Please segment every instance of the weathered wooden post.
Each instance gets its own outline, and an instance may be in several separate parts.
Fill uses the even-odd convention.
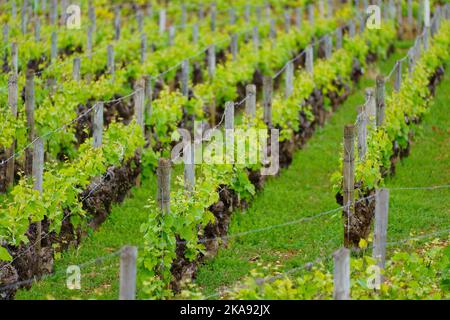
[[[245,104],[245,112],[248,117],[250,121],[254,121],[254,120],[256,116],[256,86],[253,84],[248,84],[246,87],[246,96],[247,98]]]
[[[12,69],[13,73],[17,75],[18,73],[18,46],[16,42],[13,42],[11,46],[11,55]]]
[[[190,96],[189,95],[189,61],[188,59],[184,59],[182,63],[181,83],[181,88],[182,94],[186,97]]]
[[[295,20],[297,29],[300,29],[302,24],[303,10],[303,8],[301,7],[297,7],[295,13]]]
[[[170,182],[171,164],[170,160],[165,159],[161,157],[158,162],[157,175],[158,188],[157,191],[157,199],[159,207],[164,214],[170,214]]]
[[[194,44],[198,44],[199,38],[199,28],[198,24],[194,24],[193,27],[193,31],[192,35],[193,41]]]
[[[107,47],[107,57],[108,73],[110,74],[111,78],[111,82],[114,82],[115,76],[115,65],[114,48],[110,43]]]
[[[258,26],[254,26],[253,29],[253,34],[252,32],[254,46],[256,50],[259,50],[260,43],[259,40],[259,30]]]
[[[291,16],[290,11],[286,9],[284,12],[284,18],[285,32],[288,33],[290,29],[291,23]]]
[[[142,65],[144,63],[145,63],[147,56],[147,35],[144,33],[140,35],[141,40],[140,47],[141,51],[141,55],[140,56]]]
[[[120,289],[119,300],[135,300],[136,290],[136,269],[137,251],[137,247],[133,246],[124,246],[121,251],[120,260]]]
[[[120,9],[119,5],[116,5],[114,8],[114,40],[116,40],[116,41],[120,39],[121,26],[120,17]]]
[[[351,222],[353,218],[354,212],[354,138],[354,125],[346,125],[344,129],[344,149],[343,172],[343,202],[345,223],[344,234],[344,243],[345,247],[349,247],[352,245],[350,237]]]
[[[35,17],[34,22],[34,29],[35,41],[38,42],[40,41],[40,30],[41,28],[40,21],[39,17]]]
[[[346,248],[342,248],[334,252],[333,256],[334,260],[334,287],[333,298],[336,300],[350,300],[350,250]]]
[[[145,130],[145,126],[144,128],[145,123],[144,119],[145,105],[145,81],[142,77],[142,79],[137,80],[134,87],[135,92],[134,97],[134,115],[136,122],[141,129],[144,134]]]
[[[216,45],[212,44],[208,47],[208,74],[211,80],[214,78],[216,65],[216,57],[215,46]]]
[[[373,88],[367,88],[365,92],[366,107],[365,108],[366,118],[368,122],[371,126],[372,128],[376,128],[376,117],[377,113],[376,102]]]
[[[395,75],[394,90],[397,92],[399,92],[401,87],[402,79],[402,60],[398,60],[396,64]]]
[[[271,39],[275,39],[277,36],[275,20],[273,19],[271,19],[270,22],[270,37]]]
[[[358,119],[357,123],[358,137],[357,144],[358,142],[358,153],[359,159],[363,161],[365,158],[365,156],[367,148],[367,118],[366,111],[363,105],[358,108]]]
[[[333,45],[332,41],[332,37],[330,35],[326,34],[325,37],[325,57],[326,59],[330,59],[332,54]]]
[[[38,191],[41,197],[43,192],[43,181],[44,159],[44,146],[43,142],[41,138],[37,138],[34,142],[33,149],[32,175],[33,177],[33,189]],[[40,220],[35,223],[36,227],[36,233],[35,250],[37,259],[36,272],[39,276],[41,269],[41,252],[42,230],[42,225]]]
[[[18,109],[18,78],[17,74],[13,73],[9,75],[8,86],[8,104],[10,108],[13,117],[17,119]],[[15,153],[16,140],[14,139],[10,147],[7,151],[7,159],[10,159],[7,164],[6,171],[6,188],[12,186],[14,182],[14,176],[15,160],[13,157]]]
[[[25,107],[27,128],[28,138],[28,143],[33,143],[35,136],[35,119],[34,115],[35,105],[35,98],[34,77],[34,73],[32,69],[28,69],[26,75],[25,100]],[[33,148],[27,148],[25,154],[25,172],[28,177],[32,174],[32,168]]]
[[[136,18],[138,27],[137,29],[139,34],[141,34],[143,31],[143,19],[144,19],[143,15],[144,15],[142,10],[139,9],[136,13]]]
[[[294,65],[292,61],[290,61],[286,64],[285,75],[285,97],[286,99],[290,97],[292,95],[293,91],[294,67]]]
[[[93,113],[92,118],[93,116],[92,124],[93,122],[93,147],[95,148],[99,148],[102,146],[103,126],[103,112],[104,106],[103,102],[97,102],[95,106],[94,105]]]
[[[378,266],[383,269],[385,268],[386,247],[387,233],[388,218],[389,198],[389,189],[380,189],[376,191],[375,206],[375,212],[374,235],[373,250],[372,254],[374,259],[376,259]]]
[[[51,35],[51,61],[52,63],[56,60],[58,52],[57,49],[57,34],[54,30]]]
[[[86,48],[87,54],[89,59],[92,60],[93,48],[93,32],[94,30],[92,25],[90,25],[89,27],[88,25],[87,38],[87,50]]]
[[[314,74],[314,68],[313,53],[313,49],[312,45],[308,45],[306,49],[305,65],[306,71],[312,75]]]
[[[341,27],[337,27],[336,32],[336,48],[337,50],[342,48],[342,29]]]
[[[312,4],[308,4],[308,13],[309,23],[312,27],[314,24],[314,5]]]
[[[225,142],[226,150],[225,163],[230,164],[234,164],[234,110],[235,106],[233,101],[229,101],[225,103],[225,111],[224,109],[225,115]]]
[[[169,37],[169,46],[173,46],[175,41],[175,35],[176,31],[175,26],[169,26],[168,39]]]
[[[216,31],[216,20],[217,12],[216,5],[217,4],[213,3],[211,8],[210,19],[210,27],[212,32]]]
[[[231,35],[231,43],[230,47],[232,55],[232,59],[235,61],[237,59],[238,53],[238,35],[235,33]]]
[[[161,9],[159,12],[159,33],[162,34],[165,32],[166,28],[166,11],[165,9]]]
[[[377,127],[380,127],[383,123],[384,119],[385,101],[385,80],[383,76],[382,75],[378,75],[376,81],[376,115],[377,113],[376,119],[376,123]]]
[[[78,57],[77,57],[73,59],[73,70],[72,75],[73,73],[73,79],[76,81],[80,81],[81,77],[80,73],[81,63],[81,59]]]
[[[269,129],[272,128],[272,104],[273,84],[273,80],[271,76],[264,76],[263,79],[263,99],[264,117],[264,121],[266,125],[267,125]]]

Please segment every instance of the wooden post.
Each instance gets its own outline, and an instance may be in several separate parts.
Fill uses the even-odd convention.
[[[147,48],[147,36],[144,32],[140,37],[141,37],[141,43],[140,47],[141,51],[141,63],[144,64],[146,60]]]
[[[290,97],[292,95],[293,91],[294,67],[294,65],[292,61],[289,61],[286,66],[285,73],[285,97],[286,99]]]
[[[28,68],[26,75],[25,101],[25,108],[27,124],[28,140],[29,144],[33,142],[35,138],[35,120],[34,116],[35,104],[34,71]],[[32,174],[32,166],[33,148],[28,148],[25,153],[25,157],[26,161],[25,170],[26,175],[29,176]]]
[[[333,298],[336,300],[350,300],[350,249],[342,248],[334,252],[333,256],[334,260],[334,287]]]
[[[211,8],[210,21],[210,27],[212,32],[214,32],[216,29],[216,6],[214,3]]]
[[[379,267],[383,269],[385,268],[386,245],[387,235],[388,216],[389,200],[389,189],[380,189],[376,191],[375,208],[375,215],[374,232],[373,253],[372,251],[373,258],[375,258]]]
[[[402,8],[401,1],[398,1],[397,4],[397,21],[399,34],[401,35],[403,30],[403,21]]]
[[[145,81],[144,79],[140,79],[135,83],[134,90],[136,91],[134,95],[134,114],[136,122],[142,130],[143,133],[145,133],[144,121],[145,99]]]
[[[285,11],[284,9],[284,16],[285,32],[288,33],[290,29],[291,23],[291,16],[290,11],[286,9]]]
[[[79,81],[81,77],[80,75],[81,59],[78,57],[77,57],[73,59],[73,78],[75,81]]]
[[[33,157],[32,168],[33,182],[34,184],[33,189],[38,191],[41,196],[43,191],[43,181],[44,159],[44,147],[43,142],[41,138],[37,138],[34,143],[33,148]],[[42,230],[42,226],[41,221],[36,221],[36,233],[35,250],[37,259],[36,274],[40,274],[41,268],[41,252]]]
[[[277,36],[275,20],[273,19],[271,19],[270,22],[270,33],[269,31],[270,38],[275,39]]]
[[[235,106],[233,101],[229,101],[225,103],[225,125],[224,123],[225,129],[225,139],[226,153],[225,160],[228,165],[234,163],[234,111]]]
[[[354,214],[354,138],[354,125],[346,125],[344,129],[344,149],[343,172],[343,196],[344,216],[345,220],[344,237],[344,244],[347,248],[351,246],[350,236],[351,220]]]
[[[295,13],[295,18],[296,16],[295,22],[296,20],[296,26],[299,30],[301,28],[302,22],[303,12],[303,8],[301,7],[297,7]]]
[[[351,21],[350,19],[349,26],[349,36],[350,38],[354,38],[356,31],[355,27],[355,23],[353,19]]]
[[[415,64],[414,57],[414,51],[412,47],[408,52],[408,72],[409,76],[411,76],[414,69]]]
[[[190,96],[189,95],[189,88],[188,84],[189,78],[189,60],[185,59],[182,63],[182,67],[181,84],[181,88],[182,94],[186,97]]]
[[[234,25],[236,22],[236,17],[235,10],[232,6],[229,10],[230,24],[230,25]]]
[[[124,246],[121,251],[120,262],[120,291],[119,300],[135,300],[136,288],[136,269],[137,251],[137,247],[133,246]]]
[[[188,143],[185,147],[183,152],[184,154],[184,179],[185,189],[188,193],[190,196],[194,190],[195,184],[195,143]]]
[[[15,1],[11,1],[11,14],[13,19],[16,19],[17,17],[17,8],[16,1],[14,0]]]
[[[95,8],[92,3],[92,1],[90,1],[88,7],[88,15],[90,23],[90,24],[92,27],[94,31],[96,27],[96,17]]]
[[[258,26],[254,26],[253,29],[253,40],[254,46],[256,50],[259,50],[259,44],[260,46],[259,39],[259,30]]]
[[[312,75],[313,75],[314,71],[313,53],[313,49],[312,45],[308,45],[306,49],[305,65],[306,71]]]
[[[174,44],[176,31],[175,26],[174,27],[173,25],[169,27],[168,37],[169,39],[169,46],[173,46]]]
[[[16,42],[13,42],[11,48],[11,55],[12,67],[13,73],[17,75],[18,73],[18,46]]]
[[[407,4],[408,22],[409,28],[413,29],[413,22],[414,24],[413,15],[412,4],[412,0],[407,0]]]
[[[376,123],[377,127],[380,127],[383,123],[384,119],[385,99],[385,80],[383,76],[382,75],[378,75],[376,81],[376,115],[377,113],[376,119]]]
[[[22,34],[26,34],[27,32],[27,0],[24,0],[21,12],[21,28]]]
[[[319,17],[323,19],[325,17],[325,13],[324,0],[319,0],[318,5],[319,13]]]
[[[66,12],[68,5],[68,0],[61,0],[61,17],[60,24],[61,26],[65,26],[67,21],[67,12]]]
[[[165,32],[166,28],[166,11],[165,9],[161,9],[159,12],[159,33],[162,34]]]
[[[256,86],[253,84],[248,84],[246,87],[246,95],[247,99],[245,103],[245,112],[251,122],[255,119],[256,113]]]
[[[264,76],[263,79],[263,99],[264,117],[264,121],[266,125],[267,125],[269,129],[272,127],[272,102],[273,84],[273,80],[271,76]]]
[[[10,106],[11,112],[14,118],[17,118],[18,108],[18,78],[17,74],[13,73],[9,75],[8,86],[8,105]],[[10,147],[7,151],[7,157],[12,159],[7,163],[6,172],[6,188],[13,185],[14,181],[14,175],[15,159],[10,157],[12,157],[15,155],[15,148],[16,142],[15,139]]]
[[[120,9],[119,5],[116,5],[114,8],[114,32],[115,30],[114,36],[114,40],[116,40],[116,41],[120,39],[121,26],[120,23]]]
[[[428,27],[424,27],[423,43],[424,51],[428,50],[429,46],[429,38],[430,28]]]
[[[235,61],[237,59],[238,53],[238,36],[235,32],[231,37],[231,47],[232,59]]]
[[[153,89],[153,85],[151,76],[146,76],[145,79],[145,115],[149,120],[151,117],[152,113],[152,109]]]
[[[250,4],[247,3],[245,6],[244,17],[246,24],[249,24],[250,22],[251,9]]]
[[[333,0],[328,0],[327,5],[327,15],[328,19],[331,19],[333,15]]]
[[[193,27],[193,42],[194,44],[198,44],[199,38],[199,28],[198,24],[194,24]]]
[[[394,90],[397,92],[399,92],[401,87],[402,79],[402,60],[398,60],[396,64],[395,77]]]
[[[138,27],[137,29],[139,34],[142,34],[143,30],[143,11],[139,9],[136,13],[136,18]]]
[[[157,189],[157,198],[158,204],[160,208],[164,214],[170,214],[170,182],[171,164],[170,160],[165,159],[161,157],[158,162],[157,175],[158,188]]]
[[[115,61],[114,52],[114,48],[110,43],[107,47],[107,55],[108,73],[109,73],[111,77],[111,81],[114,82],[115,74],[115,64],[114,59]]]
[[[187,20],[187,12],[186,5],[187,4],[183,3],[181,5],[181,28],[184,30],[186,26]]]
[[[431,27],[430,26],[430,4],[429,0],[424,0],[424,26],[427,28]]]
[[[41,28],[40,21],[39,17],[35,17],[34,29],[35,33],[34,32],[35,37],[35,41],[38,42],[40,41],[40,30]]]
[[[314,5],[312,4],[308,4],[308,14],[309,22],[310,26],[314,26]]]
[[[89,59],[92,60],[93,49],[93,41],[92,36],[93,38],[93,32],[94,30],[92,25],[90,25],[88,26],[87,39],[87,54]]]
[[[360,26],[359,31],[360,34],[364,32],[366,23],[366,19],[365,15],[361,15],[360,18],[359,23],[360,21],[359,28]]]
[[[336,32],[336,48],[337,50],[342,48],[342,29],[341,27],[337,27]]]
[[[52,63],[56,60],[58,52],[57,49],[57,32],[53,31],[51,35],[51,61]]]
[[[363,105],[358,108],[358,119],[357,123],[358,137],[358,155],[360,160],[364,160],[367,148],[367,118],[366,111]]]
[[[367,88],[365,92],[366,106],[365,110],[366,114],[366,118],[368,122],[369,123],[370,123],[372,128],[376,128],[376,119],[377,111],[375,97],[373,88]]]
[[[216,65],[216,57],[215,46],[216,45],[212,44],[208,47],[208,73],[211,80],[214,78]]]
[[[93,113],[93,147],[95,148],[99,148],[102,146],[103,126],[103,112],[104,106],[103,102],[97,102],[94,108]]]
[[[332,37],[330,35],[326,34],[325,37],[325,57],[326,59],[330,59],[332,54],[333,45],[332,42]]]

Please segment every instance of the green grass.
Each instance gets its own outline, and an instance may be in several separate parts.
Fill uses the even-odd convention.
[[[356,107],[364,102],[364,88],[374,85],[377,71],[369,70],[356,91],[330,119],[324,127],[318,130],[304,148],[296,152],[292,166],[281,172],[280,176],[269,180],[265,188],[257,197],[249,210],[234,214],[229,234],[234,234],[310,216],[320,212],[338,207],[331,190],[330,175],[337,169],[342,139],[343,126],[354,121],[356,114]],[[142,246],[142,236],[138,229],[146,217],[146,200],[156,194],[156,178],[152,177],[139,188],[133,188],[132,196],[121,205],[115,207],[105,223],[99,229],[84,240],[80,246],[64,253],[55,263],[55,274],[33,285],[32,290],[19,290],[16,299],[46,299],[50,298],[65,299],[118,299],[119,261],[118,256],[112,256],[103,261],[81,268],[81,290],[71,291],[66,288],[66,270],[68,265],[80,265],[97,257],[113,253],[126,244]],[[220,286],[229,286],[244,276],[259,262],[281,262],[286,270],[321,256],[327,256],[342,243],[343,230],[339,212],[314,220],[259,232],[230,240],[227,248],[221,248],[218,255],[200,268],[196,282],[204,289],[205,294],[213,294]],[[432,197],[432,203],[414,202],[398,197],[415,196],[411,193],[392,192],[389,237],[396,240],[408,234],[412,230],[429,230],[441,226],[444,221],[441,209],[445,207],[445,200]],[[427,173],[415,168],[416,149],[423,148],[423,153],[432,160],[446,155],[444,146],[435,146],[435,155],[427,153],[427,146],[422,146],[421,138],[433,139],[419,132],[417,144],[413,146],[412,155],[399,166],[397,175],[388,185],[428,185],[432,182]],[[442,90],[446,81],[438,92],[438,101],[431,114],[425,118],[424,125],[435,119],[435,108],[444,112],[445,94]],[[401,50],[387,61],[380,64],[381,73],[387,74],[397,59],[405,53]],[[402,170],[413,170],[422,175],[424,180],[407,181],[408,173],[404,173],[404,180],[396,181],[402,178]],[[443,169],[433,166],[436,170],[436,183],[444,181]],[[440,136],[433,138],[448,144],[448,130],[446,138]],[[438,128],[449,127],[447,118],[447,126],[444,121]],[[183,173],[179,170],[173,176]],[[419,216],[417,220],[409,215]],[[138,298],[141,293],[138,285]]]

